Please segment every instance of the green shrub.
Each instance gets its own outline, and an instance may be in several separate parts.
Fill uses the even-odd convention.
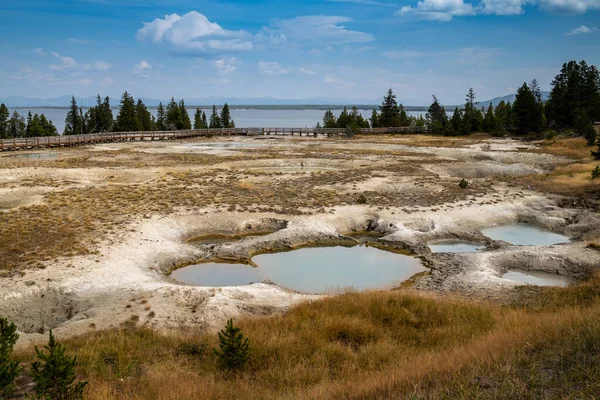
[[[591,173],[591,178],[592,180],[598,178],[600,178],[600,166],[596,166],[594,170]]]
[[[459,185],[458,185],[461,189],[465,189],[468,188],[469,184],[469,182],[465,179],[463,178],[459,183]]]
[[[19,336],[16,332],[16,326],[4,318],[0,318],[0,399],[10,396],[14,385],[14,381],[20,371],[19,364],[17,361],[12,361],[10,358],[14,346]]]
[[[38,399],[49,400],[77,400],[83,398],[83,392],[87,382],[76,382],[75,369],[77,364],[76,357],[70,357],[65,354],[65,349],[63,345],[56,342],[52,332],[50,331],[48,344],[43,347],[47,350],[47,354],[35,347],[36,354],[39,361],[33,362],[31,367],[31,376],[35,384],[34,390]]]
[[[240,329],[233,326],[232,319],[228,320],[225,328],[219,332],[220,350],[212,349],[217,357],[217,361],[220,369],[227,370],[238,370],[242,369],[250,358],[251,358],[248,338],[244,339]]]

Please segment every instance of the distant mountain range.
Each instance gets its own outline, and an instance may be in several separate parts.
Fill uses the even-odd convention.
[[[250,98],[222,97],[206,97],[185,99],[187,106],[203,106],[208,107],[214,104],[219,105],[227,103],[234,108],[255,108],[266,109],[270,108],[291,109],[324,109],[355,105],[360,109],[369,109],[376,108],[380,103],[380,99],[362,99],[349,102],[343,99],[323,98],[319,97],[303,99],[279,99],[270,97]],[[8,108],[65,108],[70,105],[71,95],[66,95],[47,99],[37,98],[30,98],[19,96],[11,96],[4,98],[0,98],[0,103],[4,103]],[[491,102],[495,107],[502,101],[514,103],[516,93],[479,102],[480,106],[487,106]],[[85,108],[96,104],[96,96],[76,97],[77,103]],[[430,105],[411,105],[417,102],[411,99],[401,100],[407,110],[426,110]],[[165,105],[169,100],[159,100],[142,97],[143,102],[150,107],[156,107],[161,102]],[[114,107],[118,105],[118,98],[111,97],[111,102]],[[549,92],[541,92],[545,101],[548,97]],[[446,105],[446,109],[450,110],[456,107],[455,105],[450,106]]]

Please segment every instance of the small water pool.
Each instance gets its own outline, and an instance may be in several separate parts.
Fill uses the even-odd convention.
[[[54,157],[58,156],[58,153],[25,153],[21,154],[14,154],[4,155],[3,157],[11,158],[28,159],[41,159]]]
[[[428,245],[433,253],[456,253],[473,252],[477,252],[485,248],[485,246],[474,242],[457,240],[443,240],[429,243]]]
[[[309,248],[280,253],[257,255],[252,260],[258,267],[230,264],[203,264],[191,266],[174,271],[171,277],[181,282],[206,286],[236,286],[267,279],[288,288],[310,293],[323,293],[346,288],[363,289],[386,288],[398,285],[415,274],[426,270],[418,259],[365,246],[345,247],[333,247]]]
[[[240,264],[212,263],[205,263],[190,266],[176,270],[171,274],[171,278],[184,283],[195,285],[218,287],[247,285],[252,282],[260,282],[266,278],[262,277],[261,271],[257,268],[248,265]]]
[[[513,224],[490,228],[482,230],[482,234],[494,240],[501,240],[516,245],[550,245],[571,242],[568,237],[541,229],[527,224]]]
[[[572,282],[569,278],[556,274],[547,273],[545,272],[533,271],[511,270],[504,274],[502,278],[514,281],[522,282],[539,286],[555,286],[564,287],[570,284]]]

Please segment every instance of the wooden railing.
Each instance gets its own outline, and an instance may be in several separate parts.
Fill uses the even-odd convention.
[[[23,138],[0,139],[0,151],[64,147],[101,143],[125,141],[170,140],[208,136],[256,136],[263,135],[316,136],[320,135],[333,136],[342,136],[346,135],[347,130],[343,128],[333,128],[329,129],[321,128],[222,128],[220,129],[206,129],[171,131],[154,131],[120,132],[101,133],[77,135]],[[424,127],[389,127],[387,128],[360,128],[360,134],[419,133],[427,132]]]

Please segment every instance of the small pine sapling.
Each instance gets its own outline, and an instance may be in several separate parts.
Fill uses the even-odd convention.
[[[599,178],[600,178],[600,166],[596,166],[594,170],[592,170],[591,175],[591,179],[593,180]]]
[[[11,360],[11,355],[15,344],[19,336],[16,331],[16,326],[4,318],[0,318],[0,399],[8,397],[12,392],[14,385],[14,381],[20,371],[19,362]]]
[[[459,185],[458,185],[461,189],[465,189],[469,186],[469,182],[465,179],[463,178],[459,183]]]
[[[35,384],[34,388],[37,398],[47,400],[78,400],[83,398],[83,392],[87,382],[76,382],[76,373],[75,368],[77,364],[76,357],[70,357],[66,355],[64,346],[56,341],[51,330],[50,330],[48,344],[44,346],[47,353],[35,347],[36,354],[39,361],[32,362],[31,369],[31,376]]]
[[[214,349],[214,352],[217,357],[217,362],[220,369],[232,371],[233,370],[241,370],[250,358],[251,358],[248,339],[243,337],[240,328],[234,327],[232,319],[228,320],[225,328],[219,332],[220,350]]]

